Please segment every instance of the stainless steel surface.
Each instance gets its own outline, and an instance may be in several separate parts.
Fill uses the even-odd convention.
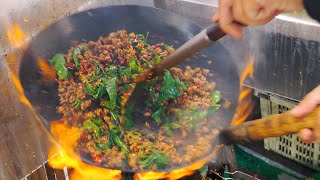
[[[265,28],[260,28],[248,33],[251,38],[250,41],[250,54],[255,58],[254,73],[254,77],[252,81],[246,82],[246,85],[258,89],[289,98],[295,100],[301,100],[304,96],[306,94],[314,88],[320,83],[320,42],[286,35],[275,31],[271,32]],[[319,33],[314,33],[318,36],[319,36]]]

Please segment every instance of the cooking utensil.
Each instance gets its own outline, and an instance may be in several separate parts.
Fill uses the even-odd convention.
[[[300,130],[306,128],[314,128],[320,111],[320,107],[318,107],[308,115],[302,118],[295,117],[288,112],[281,114],[272,115],[261,119],[246,122],[243,124],[230,127],[227,128],[221,131],[221,136],[225,139],[225,143],[229,144],[243,142],[259,140],[270,137],[278,137],[283,135],[287,135],[296,133]]]
[[[59,104],[58,89],[58,84],[54,82],[44,84],[41,80],[42,77],[38,65],[38,58],[51,59],[54,54],[58,52],[65,53],[71,45],[72,41],[79,40],[95,41],[101,36],[106,36],[110,33],[122,29],[139,34],[145,34],[149,31],[148,44],[156,44],[162,42],[177,47],[186,42],[200,32],[202,28],[185,18],[175,14],[162,10],[150,7],[136,6],[128,5],[130,6],[115,6],[99,8],[86,11],[62,18],[53,24],[33,38],[22,58],[19,75],[25,94],[43,122],[49,128],[50,121],[54,121],[61,118],[61,115],[56,113],[56,108]],[[218,41],[209,47],[205,48],[202,52],[179,65],[181,67],[190,66],[193,68],[197,67],[209,69],[213,74],[213,76],[208,77],[208,81],[217,83],[216,89],[220,91],[224,99],[228,100],[231,104],[229,109],[220,108],[209,120],[205,126],[209,129],[228,127],[235,111],[239,93],[239,77],[237,67],[229,51]],[[119,164],[119,167],[106,167],[112,169],[116,168],[128,172],[137,172],[125,164]],[[184,167],[192,162],[186,163],[168,168],[154,170],[157,171],[170,171],[180,167]],[[215,162],[228,163],[229,160],[221,156],[216,156]],[[137,121],[141,120],[146,118],[138,111],[134,113]],[[82,157],[82,161],[98,166],[90,158]],[[212,153],[219,141],[211,141]],[[194,143],[191,137],[183,142],[185,144],[190,144]],[[203,154],[199,159],[206,158],[211,152],[207,154]],[[142,130],[149,130],[144,126],[138,127]],[[229,42],[233,39],[224,39],[224,42]]]
[[[181,63],[191,57],[205,48],[209,46],[214,42],[218,40],[226,35],[217,24],[212,24],[206,28],[199,33],[191,39],[178,48],[175,52],[171,54],[154,67],[147,71],[136,77],[134,81],[137,83],[142,82],[148,79],[148,77],[161,74],[163,70],[168,69],[177,65]]]
[[[126,103],[130,102],[133,103],[144,98],[145,93],[145,89],[143,83],[143,82],[152,77],[162,74],[165,69],[169,69],[181,63],[212,44],[214,42],[218,40],[226,35],[217,24],[212,24],[206,28],[199,33],[191,39],[178,48],[175,52],[171,54],[154,67],[142,73],[134,78],[135,85],[128,94],[129,98]]]

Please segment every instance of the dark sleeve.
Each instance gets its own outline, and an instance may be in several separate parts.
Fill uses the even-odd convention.
[[[309,15],[314,19],[318,20],[320,23],[320,0],[304,0],[303,3],[304,1],[304,6]]]

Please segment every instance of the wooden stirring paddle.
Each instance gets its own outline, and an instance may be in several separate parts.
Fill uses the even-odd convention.
[[[300,130],[306,128],[314,128],[318,115],[320,111],[320,107],[318,107],[308,115],[302,118],[295,117],[288,112],[281,114],[272,115],[264,118],[246,122],[244,124],[232,126],[222,130],[220,134],[226,144],[230,144],[248,141],[252,141],[259,140],[270,137],[278,137],[283,135],[287,135],[296,133]]]

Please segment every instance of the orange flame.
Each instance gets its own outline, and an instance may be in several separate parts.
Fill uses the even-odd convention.
[[[25,43],[27,39],[27,35],[26,34],[22,29],[17,23],[15,23],[7,30],[6,34],[7,34],[8,41],[10,44],[11,45],[16,47],[20,47]]]
[[[74,146],[79,138],[81,133],[80,129],[73,127],[69,127],[60,121],[51,123],[51,132],[55,137],[57,139],[49,139],[60,146],[51,147],[49,151],[49,157],[51,157],[49,161],[50,166],[59,169],[63,169],[66,167],[74,170],[70,176],[70,179],[76,180],[81,179],[114,180],[121,179],[121,170],[112,170],[91,165],[84,163],[79,155],[74,152]],[[194,174],[199,169],[207,163],[207,159],[205,159],[192,164],[186,167],[174,170],[170,172],[153,172],[137,173],[133,176],[135,180],[143,180],[166,179],[172,180],[177,179]],[[7,31],[7,39],[11,45],[18,48],[23,46],[27,39],[26,34],[18,24],[14,23]],[[10,70],[10,75],[12,82],[18,93],[20,101],[26,105],[34,112],[33,107],[25,96],[21,83],[17,75]],[[39,58],[38,63],[39,68],[42,70],[42,77],[48,80],[52,80],[56,78],[55,70],[43,59]],[[17,56],[13,54],[8,60],[14,63],[17,61]],[[216,156],[218,151],[222,148],[218,146],[213,155]],[[26,17],[23,22],[27,22],[29,21]]]
[[[134,176],[134,180],[150,180],[161,179],[174,180],[182,178],[188,176],[192,175],[199,169],[205,165],[210,158],[215,157],[219,154],[223,146],[224,145],[218,145],[210,156],[207,158],[192,164],[186,167],[178,169],[176,169],[172,171],[167,173],[165,172],[154,172],[136,173]]]
[[[253,103],[251,101],[251,95],[253,90],[250,88],[244,87],[244,84],[243,86],[245,79],[249,76],[251,79],[253,76],[254,62],[252,58],[250,58],[240,77],[240,94],[238,100],[238,106],[236,110],[236,112],[231,123],[233,125],[238,125],[244,122],[250,114],[252,111],[254,107]]]
[[[74,169],[74,171],[71,175],[71,179],[88,179],[107,180],[111,180],[121,179],[121,170],[113,170],[102,168],[87,164],[82,161],[80,156],[74,152],[74,146],[79,138],[81,133],[81,130],[75,127],[70,127],[64,124],[64,123],[60,121],[51,123],[51,133],[56,136],[58,142],[61,146],[60,149],[55,148],[51,148],[49,152],[49,157],[54,157],[49,160],[49,165],[53,167],[58,169],[62,169],[66,167]]]
[[[115,180],[121,178],[121,171],[117,170],[113,170],[101,168],[83,163],[80,158],[76,153],[73,153],[73,146],[79,138],[80,134],[80,130],[76,128],[71,128],[67,126],[60,122],[56,122],[51,124],[51,131],[56,137],[58,141],[58,146],[51,147],[49,153],[49,157],[53,157],[49,160],[49,164],[53,167],[59,169],[63,169],[64,167],[73,168],[75,171],[71,174],[70,178],[75,180],[80,179]],[[23,46],[27,39],[26,33],[22,29],[18,24],[14,23],[7,31],[7,37],[9,44],[15,47],[19,48]],[[9,69],[9,75],[13,85],[18,93],[18,97],[21,102],[29,107],[32,112],[35,112],[31,104],[25,96],[24,91],[19,78],[16,74],[13,69]],[[42,77],[45,80],[51,80],[55,79],[56,73],[54,69],[43,59],[39,58],[38,63],[39,68],[41,69]],[[8,55],[7,61],[9,64],[13,64],[17,63],[18,58],[16,54],[13,53]],[[51,142],[57,145],[57,143],[53,138],[49,137]],[[37,118],[38,122],[40,120]]]
[[[49,65],[47,61],[41,58],[39,58],[38,61],[38,65],[41,71],[42,78],[44,82],[51,81],[56,79],[56,71],[53,67]]]
[[[31,108],[32,108],[31,104],[30,103],[26,97],[24,96],[24,92],[22,86],[18,77],[17,76],[17,75],[10,71],[9,74],[10,77],[12,82],[18,93],[19,100],[24,104]]]
[[[204,160],[197,162],[190,165],[186,167],[178,169],[176,169],[168,173],[164,172],[152,172],[136,173],[134,176],[134,180],[147,180],[164,179],[173,180],[180,179],[180,178],[192,175],[199,169],[204,166],[207,162],[207,160]]]

